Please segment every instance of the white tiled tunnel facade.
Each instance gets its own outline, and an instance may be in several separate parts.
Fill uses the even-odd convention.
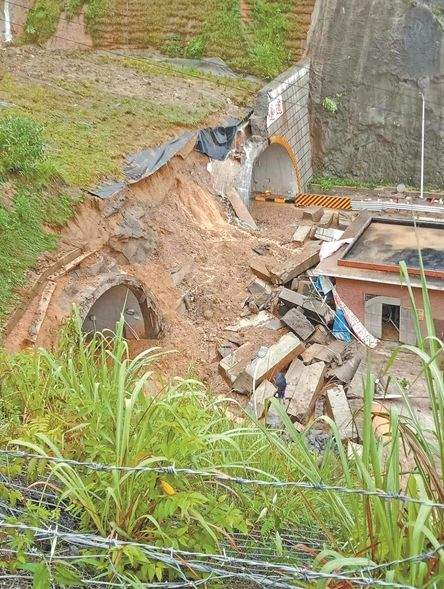
[[[295,169],[297,180],[296,192],[303,192],[313,176],[309,116],[309,95],[310,65],[308,59],[286,71],[259,92],[255,109],[251,119],[252,134],[267,138],[271,145],[276,143],[280,145],[287,151]]]

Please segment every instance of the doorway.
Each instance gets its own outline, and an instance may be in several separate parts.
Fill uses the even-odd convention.
[[[387,304],[383,303],[382,306],[382,332],[381,339],[391,341],[400,341],[400,305]]]

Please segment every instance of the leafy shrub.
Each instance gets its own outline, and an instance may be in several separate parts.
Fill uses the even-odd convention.
[[[61,12],[61,3],[57,0],[37,0],[27,14],[24,30],[24,37],[26,41],[36,43],[44,43],[56,32]]]
[[[19,173],[26,174],[35,168],[36,164],[42,160],[44,149],[44,143],[41,127],[36,123],[28,118],[20,116],[10,116],[0,120],[0,171],[4,173]]]
[[[322,105],[325,111],[334,114],[338,111],[338,106],[337,102],[333,99],[329,97],[325,97],[322,103]]]
[[[207,38],[203,35],[197,35],[199,36],[192,37],[188,43],[185,50],[185,57],[193,59],[200,59],[203,55],[206,49],[207,43]]]

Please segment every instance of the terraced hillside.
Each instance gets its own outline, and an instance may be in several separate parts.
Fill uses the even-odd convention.
[[[178,0],[168,3],[163,0],[76,0],[66,3],[59,0],[34,0],[24,27],[23,38],[28,41],[43,43],[55,35],[76,39],[82,35],[84,26],[96,47],[153,47],[173,57],[185,56],[190,57],[215,56],[223,58],[236,69],[250,72],[265,78],[275,76],[292,62],[297,61],[305,50],[307,34],[316,0]],[[67,20],[71,25],[66,27]]]

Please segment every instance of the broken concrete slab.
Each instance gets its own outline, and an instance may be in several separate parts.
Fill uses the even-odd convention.
[[[301,311],[295,308],[291,308],[282,318],[282,321],[299,337],[305,342],[313,333],[315,329],[314,327]]]
[[[327,242],[336,241],[342,238],[343,234],[343,230],[331,228],[326,228],[318,227],[315,233],[315,238]]]
[[[331,226],[333,222],[334,217],[332,211],[325,211],[319,222],[318,226],[320,227],[327,228]]]
[[[235,213],[239,220],[253,230],[257,230],[258,228],[255,222],[248,209],[242,200],[234,189],[232,189],[227,191],[226,196],[234,210]]]
[[[336,352],[328,347],[320,344],[315,343],[306,348],[301,357],[305,364],[310,364],[315,361],[322,361],[328,364],[337,359]]]
[[[259,308],[268,303],[273,292],[269,284],[260,278],[257,278],[248,286],[248,290],[251,294],[253,298],[255,303]]]
[[[313,291],[313,287],[311,281],[308,279],[299,279],[299,282],[297,288],[297,292],[306,296],[307,296]]]
[[[331,339],[331,335],[328,329],[323,325],[319,324],[315,326],[314,334],[310,338],[310,343],[317,343],[323,345],[327,345]]]
[[[243,393],[250,393],[253,388],[253,378],[258,385],[265,379],[269,378],[288,366],[304,349],[304,344],[297,336],[291,333],[287,333],[280,338],[277,342],[269,347],[263,357],[256,357],[247,365],[244,372],[237,377],[233,383],[233,389],[238,392]]]
[[[292,258],[282,263],[272,262],[268,267],[272,283],[283,285],[297,277],[305,271],[319,263],[319,252],[320,248],[319,245],[311,244],[305,247],[298,256],[292,256]]]
[[[299,225],[295,230],[292,237],[292,241],[295,245],[300,246],[302,245],[309,239],[312,226],[308,225]]]
[[[301,306],[307,301],[307,297],[299,293],[287,288],[282,287],[279,293],[278,297],[280,301],[289,306]]]
[[[219,368],[222,374],[230,384],[233,384],[240,375],[244,373],[249,364],[255,356],[259,348],[258,344],[250,342],[247,342],[222,359],[219,363]]]
[[[324,213],[324,209],[321,207],[306,207],[303,211],[303,219],[309,219],[314,222],[319,222],[322,217]]]
[[[330,372],[331,376],[338,380],[344,384],[350,383],[355,375],[361,361],[360,358],[352,357],[343,364]]]
[[[264,260],[256,258],[250,261],[250,268],[253,273],[259,278],[263,280],[268,282],[272,282],[271,274]]]
[[[321,323],[325,325],[329,325],[333,323],[335,317],[335,313],[323,300],[312,298],[308,298],[302,306],[303,309],[308,318],[314,322]]]
[[[264,380],[255,390],[252,395],[249,402],[248,406],[252,409],[254,414],[257,419],[260,419],[263,415],[265,408],[266,403],[269,399],[273,398],[277,390],[274,384],[268,380]]]
[[[341,385],[335,387],[327,390],[325,402],[325,408],[326,414],[330,416],[334,421],[338,429],[342,441],[353,438],[354,434],[353,419],[351,411],[344,389]]]
[[[315,403],[322,389],[324,381],[324,375],[326,370],[326,366],[324,362],[318,362],[306,367],[300,360],[292,366],[292,370],[291,381],[287,379],[286,400],[288,398],[287,413],[301,422],[306,422],[314,410]]]

